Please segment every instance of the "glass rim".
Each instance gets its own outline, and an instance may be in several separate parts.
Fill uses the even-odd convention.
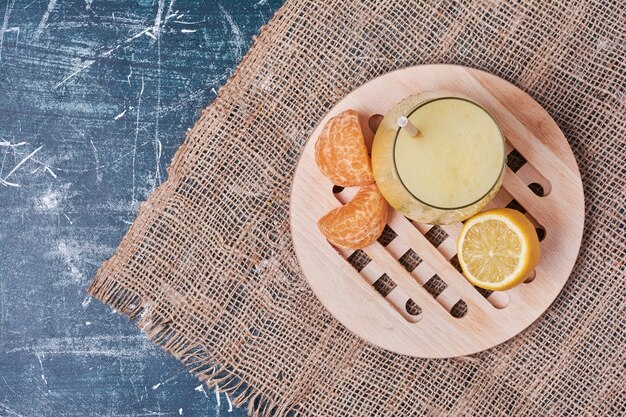
[[[393,149],[393,168],[403,188],[415,199],[419,202],[431,208],[448,211],[457,210],[467,208],[479,202],[489,195],[498,184],[503,175],[506,164],[506,142],[504,134],[499,124],[493,115],[482,106],[470,99],[462,97],[450,95],[428,99],[411,110],[405,117],[409,118],[414,112],[426,105],[436,101],[449,99],[460,100],[467,102],[477,107],[483,111],[491,118],[498,129],[502,143],[503,149],[503,155],[502,162],[499,173],[494,182],[489,188],[486,193],[474,201],[464,205],[456,207],[440,207],[426,202],[418,197],[407,187],[399,173],[397,168],[396,153],[396,146],[401,127],[397,128],[394,138]]]

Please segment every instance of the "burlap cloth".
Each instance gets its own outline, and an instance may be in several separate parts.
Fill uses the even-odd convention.
[[[288,1],[264,28],[249,53],[213,103],[205,109],[169,168],[169,178],[141,207],[139,215],[113,257],[102,266],[88,292],[136,321],[149,338],[185,363],[196,376],[228,392],[253,415],[359,415],[386,416],[435,415],[615,416],[625,413],[625,293],[626,119],[625,4],[619,1],[588,2],[422,1],[377,0],[348,2],[320,1]],[[289,191],[298,156],[315,123],[344,95],[373,77],[395,69],[422,63],[456,63],[483,69],[505,78],[531,94],[557,121],[574,150],[582,174],[586,199],[586,226],[580,256],[566,287],[548,311],[526,331],[502,345],[472,357],[444,360],[427,360],[397,355],[373,346],[353,335],[328,313],[308,288],[294,255],[289,229]]]

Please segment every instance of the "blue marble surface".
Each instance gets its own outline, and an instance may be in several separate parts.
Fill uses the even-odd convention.
[[[203,387],[177,360],[149,342],[132,323],[85,293],[100,263],[110,257],[136,215],[137,207],[166,176],[166,167],[202,108],[209,104],[252,43],[252,37],[280,6],[281,0],[193,1],[105,0],[0,0],[0,416],[244,416],[244,409],[233,409],[228,397]]]

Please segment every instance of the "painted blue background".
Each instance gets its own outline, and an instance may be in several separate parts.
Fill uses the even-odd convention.
[[[252,43],[252,37],[280,6],[281,0],[193,1],[171,0],[152,1],[146,0],[0,0],[0,416],[167,416],[246,415],[242,409],[232,409],[227,396],[204,388],[179,362],[148,341],[133,324],[84,292],[99,266],[110,257],[136,215],[137,207],[166,176],[165,168],[200,112],[214,97]]]

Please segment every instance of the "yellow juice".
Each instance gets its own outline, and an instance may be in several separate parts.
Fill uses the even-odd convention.
[[[501,184],[505,158],[504,138],[495,119],[479,105],[455,94],[442,92],[438,93],[429,92],[412,96],[397,105],[386,115],[376,133],[372,151],[372,162],[375,179],[382,193],[393,207],[409,218],[425,223],[446,224],[464,220],[477,212],[495,195]],[[406,129],[399,128],[397,121],[399,116],[405,116],[419,131],[418,135],[410,136]]]

